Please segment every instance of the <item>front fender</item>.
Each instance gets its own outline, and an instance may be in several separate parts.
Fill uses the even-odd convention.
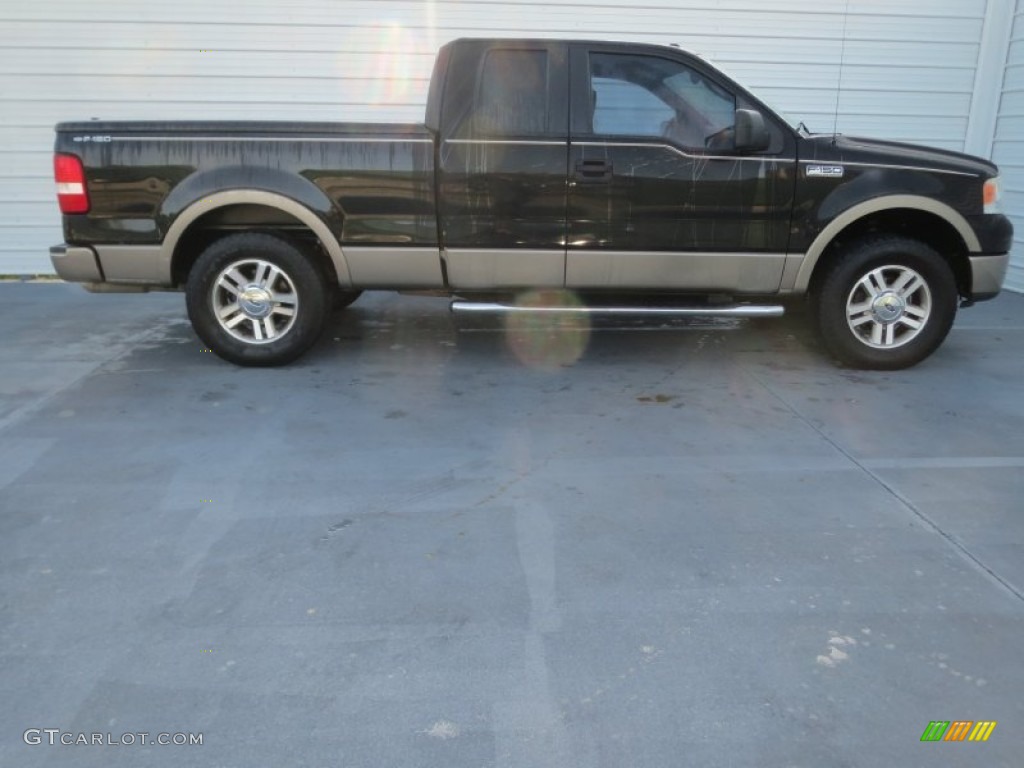
[[[947,204],[927,197],[904,194],[877,197],[857,204],[835,217],[816,237],[803,257],[793,285],[790,290],[797,292],[806,292],[817,263],[827,247],[843,230],[863,217],[886,210],[903,209],[920,210],[940,217],[952,226],[963,240],[969,253],[976,254],[982,250],[978,237],[964,216]]]

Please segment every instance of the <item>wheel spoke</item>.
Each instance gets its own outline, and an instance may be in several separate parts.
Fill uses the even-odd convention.
[[[232,304],[222,307],[218,312],[219,316],[223,324],[228,328],[234,328],[247,317],[236,304]]]
[[[260,260],[257,265],[253,280],[256,285],[263,287],[266,285],[266,276],[273,266],[268,263]]]
[[[874,298],[875,292],[874,286],[872,284],[869,280],[869,276],[865,276],[856,283],[855,292],[861,292],[866,295],[869,302]]]
[[[264,280],[260,283],[261,287],[267,288],[272,290],[273,286],[278,279],[281,273],[277,267],[273,265],[268,265],[269,269]]]
[[[297,303],[297,294],[281,292],[282,293],[274,293],[273,297],[275,304],[282,305],[295,306]]]
[[[867,274],[863,280],[868,287],[869,292],[872,296],[876,296],[886,290],[888,286],[885,280],[883,270],[876,269]]]
[[[906,305],[904,312],[904,316],[909,315],[920,321],[924,321],[928,315],[928,309],[914,305]]]
[[[895,322],[884,326],[884,343],[887,347],[893,345],[895,341]]]
[[[924,323],[920,320],[915,319],[905,314],[897,321],[916,331],[920,329]]]
[[[260,320],[255,318],[250,318],[251,323],[255,340],[260,341],[264,340],[263,334],[262,325]]]
[[[272,317],[268,316],[262,320],[263,327],[266,339],[273,339],[276,335],[276,328],[272,319]]]
[[[275,305],[271,313],[284,316],[295,316],[295,311],[294,307],[279,305]]]
[[[870,310],[872,306],[872,300],[868,300],[859,303],[847,305],[848,316],[852,318]]]
[[[871,342],[876,345],[878,345],[882,343],[884,325],[876,321],[871,328]]]
[[[850,325],[853,327],[857,327],[873,320],[873,315],[869,312],[864,312],[855,318],[851,313]]]
[[[924,281],[919,275],[912,273],[907,273],[900,278],[894,289],[898,295],[905,299],[910,297],[924,285]]]
[[[246,282],[245,278],[236,269],[232,269],[222,275],[218,282],[218,286],[226,290],[234,296],[238,296]]]

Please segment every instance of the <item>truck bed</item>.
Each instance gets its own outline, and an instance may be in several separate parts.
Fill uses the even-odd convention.
[[[289,197],[321,215],[340,244],[357,245],[395,245],[432,247],[437,245],[437,224],[434,189],[434,138],[423,124],[223,121],[83,121],[58,124],[56,150],[81,156],[90,191],[90,214],[64,217],[66,242],[141,245],[162,243],[174,216],[209,193],[232,188],[263,189]],[[233,216],[247,222],[246,211],[221,211],[227,226]]]

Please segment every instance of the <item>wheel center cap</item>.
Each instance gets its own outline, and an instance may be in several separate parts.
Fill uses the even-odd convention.
[[[268,316],[272,310],[272,294],[266,289],[257,285],[250,285],[239,293],[237,301],[239,307],[247,316],[258,319]]]
[[[885,292],[876,297],[872,302],[871,310],[876,319],[880,322],[885,323],[891,323],[899,319],[903,315],[906,308],[906,303],[900,296],[892,292]]]

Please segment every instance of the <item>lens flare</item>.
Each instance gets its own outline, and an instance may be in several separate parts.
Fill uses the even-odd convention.
[[[575,364],[583,356],[590,339],[591,327],[588,315],[550,310],[551,311],[514,313],[507,315],[505,321],[505,337],[510,349],[524,365],[541,370],[555,370]],[[573,292],[559,290],[529,291],[517,297],[516,306],[533,308],[580,307],[584,305]]]
[[[409,100],[414,62],[415,41],[409,31],[399,24],[392,23],[377,29],[379,40],[376,56],[376,69],[372,86],[371,102],[378,105],[401,104]]]

